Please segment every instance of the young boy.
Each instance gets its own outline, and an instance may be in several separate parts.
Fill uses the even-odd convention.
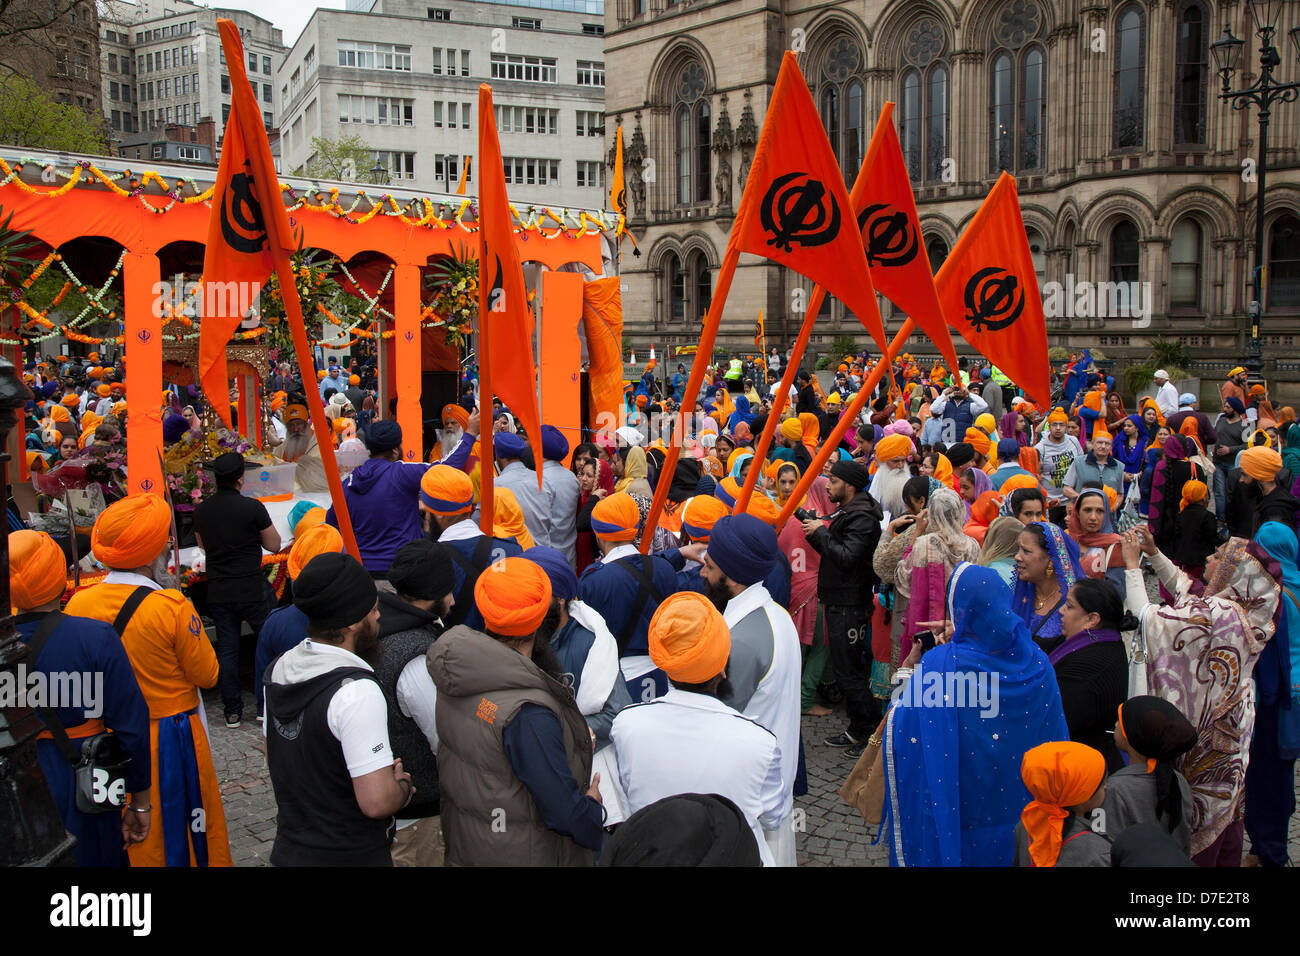
[[[1155,824],[1170,835],[1184,854],[1190,854],[1191,840],[1192,795],[1187,781],[1173,766],[1173,762],[1196,743],[1197,730],[1179,709],[1167,701],[1153,696],[1138,696],[1130,699],[1120,706],[1114,733],[1116,746],[1128,757],[1128,766],[1114,772],[1107,781],[1107,789],[1102,808],[1106,836],[1113,840],[1129,827],[1141,823]]]
[[[1088,866],[1110,866],[1110,841],[1093,827],[1100,818],[1093,813],[1102,807],[1107,792],[1105,757],[1093,747],[1070,741],[1056,741],[1042,744],[1026,752],[1022,764],[1022,778],[1033,799],[1025,808],[1015,831],[1017,867]]]
[[[1201,579],[1206,559],[1219,547],[1219,536],[1216,518],[1205,505],[1208,489],[1204,482],[1197,480],[1188,480],[1182,487],[1180,509],[1177,524],[1177,540],[1171,560],[1195,579]]]

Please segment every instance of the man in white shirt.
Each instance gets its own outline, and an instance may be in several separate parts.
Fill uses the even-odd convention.
[[[1152,376],[1157,389],[1155,401],[1163,416],[1167,418],[1176,413],[1179,407],[1179,395],[1174,385],[1170,382],[1168,373],[1163,369],[1158,369]]]
[[[789,793],[782,780],[782,752],[774,734],[721,701],[718,695],[726,689],[728,660],[732,646],[726,623],[708,599],[696,592],[676,592],[662,604],[652,620],[649,635],[650,656],[672,681],[669,691],[657,700],[624,708],[613,721],[611,737],[630,815],[664,797],[685,793],[720,794],[739,806],[754,834],[761,859],[768,866],[775,862],[763,833],[781,826]]]
[[[366,657],[375,654],[379,638],[378,594],[370,574],[351,555],[329,552],[315,556],[295,579],[294,603],[308,618],[308,638],[282,655],[273,666],[266,687],[265,731],[268,767],[277,804],[277,833],[270,860],[275,866],[391,866],[390,846],[395,828],[394,814],[410,802],[414,792],[411,778],[391,752],[386,700]]]
[[[795,849],[791,815],[799,749],[801,655],[798,634],[790,615],[773,600],[763,583],[776,564],[779,547],[774,528],[752,515],[746,514],[721,517],[712,529],[701,572],[714,606],[725,607],[724,618],[730,630],[732,649],[729,667],[730,690],[719,695],[723,701],[775,733],[779,745],[784,799],[778,828],[766,828],[765,835],[777,866],[795,866]]]

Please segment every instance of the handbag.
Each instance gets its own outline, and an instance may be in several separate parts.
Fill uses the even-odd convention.
[[[126,775],[131,759],[116,734],[106,731],[81,739],[79,748],[74,744],[52,707],[39,707],[35,710],[50,732],[59,750],[74,770],[75,809],[84,814],[119,812],[126,807],[131,794],[127,788]],[[61,611],[52,611],[44,617],[28,645],[29,661],[35,662],[64,616]],[[112,625],[120,636],[138,607],[151,591],[147,586],[139,586],[128,597]]]
[[[868,740],[864,749],[839,791],[841,798],[858,812],[869,826],[878,826],[882,819],[885,794],[885,779],[882,743],[887,721],[883,720]]]

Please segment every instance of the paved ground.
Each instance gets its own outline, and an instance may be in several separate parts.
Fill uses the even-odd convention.
[[[796,840],[798,863],[802,866],[887,866],[889,854],[884,843],[872,846],[876,829],[866,827],[859,815],[839,798],[838,791],[852,765],[842,752],[822,745],[822,739],[844,729],[845,723],[841,710],[831,717],[803,718],[803,731],[810,793],[796,800]],[[226,729],[219,695],[213,690],[204,696],[211,734],[216,774],[221,784],[233,859],[236,866],[267,866],[275,831],[275,805],[265,763],[265,746],[260,725],[249,717],[237,730]],[[1300,862],[1300,813],[1291,817],[1290,860]],[[251,692],[245,692],[245,715],[255,714]],[[251,687],[251,668],[246,683]],[[1296,786],[1300,793],[1300,774]]]

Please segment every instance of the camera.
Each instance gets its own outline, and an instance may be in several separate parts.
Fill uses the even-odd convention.
[[[813,511],[802,508],[798,508],[793,511],[793,515],[800,521],[815,520],[821,520],[822,516]]]

